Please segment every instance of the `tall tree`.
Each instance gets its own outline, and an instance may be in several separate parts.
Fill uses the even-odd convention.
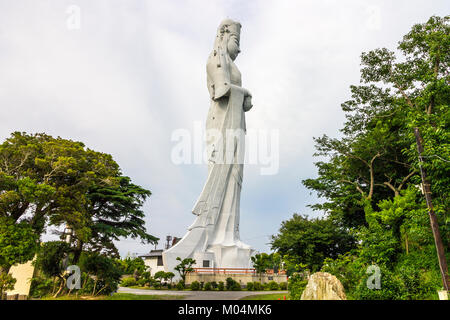
[[[76,240],[75,259],[77,261],[85,243],[91,250],[117,252],[113,240],[130,236],[152,244],[156,238],[146,232],[144,219],[145,215],[141,208],[150,195],[150,191],[132,183],[130,178],[122,176],[119,166],[109,154],[98,152],[85,147],[83,143],[60,138],[54,138],[45,134],[30,134],[15,132],[0,145],[0,217],[7,217],[16,223],[27,222],[38,236],[47,231],[49,226],[68,226],[73,231],[72,237]]]
[[[448,291],[450,283],[444,249],[438,225],[438,219],[431,203],[431,190],[430,181],[436,180],[436,191],[442,188],[449,192],[448,178],[444,178],[447,185],[439,181],[443,178],[436,175],[437,172],[444,173],[449,177],[450,169],[447,163],[450,155],[448,140],[442,140],[441,134],[448,136],[449,117],[448,104],[450,100],[449,72],[450,68],[450,16],[442,18],[433,16],[426,23],[415,25],[399,44],[398,48],[404,57],[404,61],[400,61],[396,58],[395,53],[385,48],[374,50],[362,55],[362,81],[369,83],[376,83],[393,88],[393,94],[403,109],[407,110],[407,124],[410,129],[409,136],[411,140],[416,142],[417,147],[410,151],[411,161],[416,168],[420,167],[429,215],[437,250],[444,286]],[[432,160],[425,164],[416,160],[424,157],[430,157],[436,156],[437,160]],[[430,172],[430,177],[424,177],[425,170]],[[416,156],[418,148],[420,155]],[[423,131],[423,136],[419,133]]]
[[[79,255],[84,247],[88,247],[95,252],[104,251],[116,256],[119,256],[113,241],[123,237],[140,238],[143,243],[156,243],[159,239],[147,233],[144,220],[145,214],[141,208],[147,198],[151,195],[150,191],[132,183],[129,177],[120,176],[116,179],[116,183],[106,186],[94,186],[88,190],[86,211],[89,217],[89,227],[91,231],[90,241],[86,242],[80,238],[76,238],[75,261],[78,261]]]
[[[414,25],[409,33],[404,36],[397,49],[401,56],[398,60],[395,53],[385,48],[373,50],[361,55],[361,85],[351,87],[352,99],[342,104],[347,120],[342,131],[343,138],[333,139],[326,136],[316,139],[317,155],[327,157],[316,163],[319,171],[319,178],[305,180],[304,185],[327,200],[312,207],[328,212],[331,218],[348,227],[364,231],[364,239],[371,242],[371,233],[381,235],[379,208],[396,198],[402,197],[402,192],[421,183],[420,169],[426,170],[428,177],[424,182],[427,194],[433,192],[434,210],[428,210],[431,220],[441,263],[441,273],[446,277],[444,248],[448,242],[448,231],[444,228],[444,240],[440,241],[437,224],[443,226],[445,214],[449,209],[450,178],[450,135],[449,126],[450,112],[448,105],[450,100],[449,71],[450,54],[449,17],[432,16],[426,23]],[[392,233],[385,242],[387,251],[392,252],[388,244],[391,240],[397,243],[399,233],[389,229],[383,234]],[[423,161],[419,162],[415,133],[422,133],[417,141],[421,141]],[[425,200],[417,206],[425,206]],[[396,228],[402,228],[400,221]]]

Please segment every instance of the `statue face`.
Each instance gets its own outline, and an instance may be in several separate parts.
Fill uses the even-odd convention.
[[[238,25],[233,25],[231,26],[230,27],[230,34],[227,45],[228,52],[232,60],[235,60],[238,55],[240,52],[239,44],[240,40],[240,29]]]

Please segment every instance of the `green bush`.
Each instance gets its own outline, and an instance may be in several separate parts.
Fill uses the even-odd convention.
[[[239,283],[230,277],[226,279],[226,288],[227,290],[236,291],[240,291],[242,289],[240,283]]]
[[[238,291],[242,290],[242,289],[241,285],[237,282],[235,282],[232,286],[231,290],[234,291]]]
[[[324,260],[324,264],[321,270],[322,272],[326,272],[336,276],[343,286],[346,294],[355,290],[356,287],[364,275],[365,267],[362,263],[356,259],[358,258],[350,253],[348,253],[339,256],[335,259],[327,258]]]
[[[202,288],[206,291],[210,291],[212,290],[212,286],[210,282],[207,282],[204,284],[204,288]]]
[[[190,288],[192,291],[196,291],[200,290],[200,283],[197,281],[193,281],[190,286]]]
[[[226,280],[226,290],[231,290],[233,285],[234,285],[235,280],[234,280],[230,277],[229,276]]]
[[[120,282],[121,272],[122,272],[119,264],[116,260],[101,254],[93,252],[83,252],[80,257],[79,263],[80,269],[88,275],[94,277],[94,285],[91,294],[96,295],[100,294],[107,295],[117,291]]]
[[[441,290],[442,283],[437,260],[434,256],[435,254],[435,250],[433,246],[429,246],[429,248],[424,248],[420,251],[412,252],[401,257],[398,264],[395,269],[395,274],[398,274],[404,288],[404,298],[413,300],[424,299],[437,299],[437,290]]]
[[[176,285],[176,289],[179,290],[184,290],[185,286],[184,281],[180,280]]]
[[[269,291],[270,290],[279,290],[279,286],[277,282],[273,281],[270,281],[268,284]]]
[[[218,285],[218,289],[219,291],[223,291],[225,288],[224,282],[223,281],[219,281]]]
[[[289,279],[288,287],[289,295],[291,300],[300,300],[302,294],[308,282],[305,278],[297,273],[294,273]]]
[[[287,290],[287,282],[283,282],[279,283],[279,289],[282,290]]]
[[[147,282],[147,280],[145,279],[140,279],[135,283],[139,286],[145,286]]]
[[[263,285],[262,283],[263,289],[264,290],[269,290],[270,288],[269,287],[269,283],[264,283]]]
[[[354,298],[360,300],[400,300],[404,299],[405,291],[404,287],[399,275],[392,273],[388,268],[384,267],[380,267],[381,276],[380,280],[381,284],[381,289],[372,289],[368,288],[367,283],[368,277],[372,275],[365,275],[353,294]]]
[[[253,282],[248,282],[246,286],[246,288],[249,292],[250,291],[254,290],[254,286]]]
[[[136,284],[136,280],[132,277],[126,277],[128,278],[123,278],[121,282],[121,286],[126,287],[135,286]]]
[[[53,280],[49,278],[40,277],[36,277],[31,279],[30,293],[30,297],[35,298],[40,298],[51,293],[53,288]]]
[[[264,289],[261,283],[256,281],[254,282],[253,283],[253,290],[256,291],[260,291],[264,290]]]
[[[217,289],[218,287],[218,286],[217,282],[214,281],[212,282],[211,283],[213,289]]]

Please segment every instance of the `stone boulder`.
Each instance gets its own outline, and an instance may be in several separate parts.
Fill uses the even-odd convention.
[[[324,272],[318,272],[311,275],[308,281],[308,283],[301,297],[301,300],[346,300],[346,296],[342,285],[338,279],[334,276],[328,273]]]

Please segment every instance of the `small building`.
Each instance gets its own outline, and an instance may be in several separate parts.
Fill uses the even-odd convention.
[[[146,266],[147,266],[147,270],[146,271],[150,272],[151,276],[154,276],[156,272],[160,271],[164,271],[163,259],[162,255],[163,251],[162,249],[160,250],[151,250],[148,254],[140,255],[139,257],[143,259]]]

